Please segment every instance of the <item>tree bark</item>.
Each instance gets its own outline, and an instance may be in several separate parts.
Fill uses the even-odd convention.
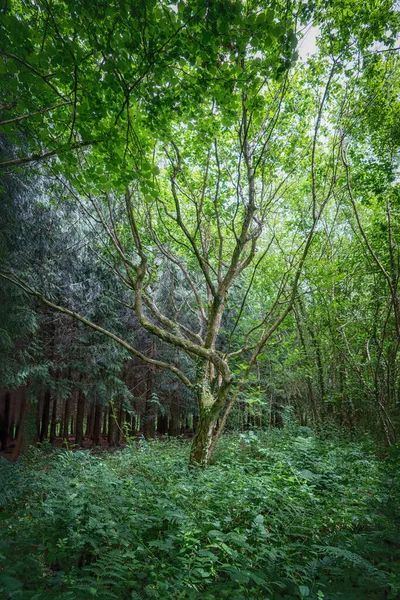
[[[3,417],[0,424],[0,440],[1,448],[2,452],[7,450],[8,440],[9,425],[10,405],[11,404],[10,399],[11,396],[9,391],[7,391],[4,398],[5,404]]]
[[[146,400],[145,409],[143,430],[146,438],[153,438],[155,434],[155,420],[156,416],[151,401],[153,393],[153,374],[150,368],[148,372],[147,383]]]
[[[62,436],[64,440],[68,440],[69,434],[69,426],[70,416],[71,400],[69,396],[65,401],[64,414],[63,425]]]
[[[167,433],[168,429],[168,417],[166,413],[162,414],[164,415],[159,414],[158,416],[157,423],[157,431],[160,435],[164,435]]]
[[[137,431],[137,427],[136,420],[137,422],[136,414],[134,413],[131,414],[131,418],[130,435],[132,436],[136,435]]]
[[[54,443],[55,438],[56,436],[57,414],[57,392],[55,392],[54,395],[52,410],[51,422],[50,429],[50,443]]]
[[[171,412],[171,415],[169,420],[168,431],[168,435],[174,437],[180,434],[180,421],[179,414],[175,413],[176,412]]]
[[[87,419],[85,436],[86,437],[90,439],[93,439],[93,435],[94,417],[95,407],[93,403],[93,401],[90,405],[87,416]]]
[[[229,390],[231,386],[230,382],[222,381],[218,390],[215,396],[211,392],[209,369],[209,365],[206,365],[204,371],[201,383],[199,386],[199,419],[196,433],[193,439],[190,456],[190,464],[205,468],[209,463],[215,445],[213,441],[216,425],[222,409],[225,405]]]
[[[103,419],[102,432],[102,436],[107,436],[107,432],[108,416],[108,408],[104,406]]]
[[[38,395],[36,404],[35,419],[35,428],[34,443],[36,443],[40,440],[41,426],[42,407],[43,405],[43,393],[41,388],[39,395],[38,393]]]
[[[85,398],[83,392],[80,387],[78,391],[77,406],[76,418],[75,429],[75,442],[78,446],[82,446],[83,440],[83,427],[85,408]]]
[[[113,411],[111,405],[109,409],[108,420],[108,442],[109,446],[115,446],[116,444],[116,426],[113,413]]]
[[[121,431],[123,430],[124,416],[124,412],[122,408],[122,400],[120,400],[119,403],[119,408],[117,417],[118,425],[115,423],[116,427],[115,438],[116,445],[118,446],[121,444],[122,438]]]
[[[50,419],[51,392],[49,387],[47,387],[44,394],[43,410],[42,415],[42,421],[40,435],[40,442],[43,442],[48,436],[48,434]]]
[[[21,406],[21,410],[18,427],[18,432],[16,437],[16,441],[11,458],[12,462],[18,459],[22,452],[25,444],[28,439],[29,438],[33,439],[33,433],[35,432],[30,433],[31,426],[29,422],[32,410],[31,403],[27,396],[27,389],[23,387],[22,391]],[[32,430],[34,426],[32,422]]]
[[[102,412],[102,408],[101,404],[97,403],[96,402],[95,409],[94,419],[93,436],[93,443],[96,447],[97,446],[101,445],[101,432]]]

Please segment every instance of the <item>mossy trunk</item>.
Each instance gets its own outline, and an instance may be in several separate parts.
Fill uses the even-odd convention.
[[[230,382],[223,382],[214,396],[212,392],[210,378],[208,374],[204,374],[199,387],[199,418],[195,435],[193,439],[190,456],[190,464],[204,468],[209,464],[214,447],[213,441],[216,425],[222,409],[226,401],[230,387]]]

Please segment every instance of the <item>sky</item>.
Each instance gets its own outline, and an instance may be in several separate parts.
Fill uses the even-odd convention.
[[[297,50],[301,59],[305,60],[308,55],[313,55],[316,51],[316,38],[319,33],[319,28],[309,25],[305,31],[305,35],[302,40],[300,40],[298,45]]]

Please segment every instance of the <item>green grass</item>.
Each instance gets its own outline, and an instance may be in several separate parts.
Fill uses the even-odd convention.
[[[399,482],[395,448],[386,460],[377,460],[371,440],[321,439],[306,427],[291,430],[228,435],[222,440],[213,465],[205,471],[188,470],[188,442],[178,441],[156,442],[101,455],[69,450],[43,451],[32,449],[16,466],[0,463],[0,598],[40,600],[177,599],[256,599],[395,600],[400,594]]]

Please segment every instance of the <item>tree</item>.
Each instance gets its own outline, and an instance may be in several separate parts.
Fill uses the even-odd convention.
[[[9,72],[2,109],[14,111],[17,97],[28,103],[28,113],[6,119],[5,127],[19,123],[18,136],[23,132],[31,147],[36,138],[47,149],[2,161],[5,169],[47,157],[46,174],[62,187],[65,201],[74,202],[91,227],[103,232],[93,252],[126,290],[120,300],[135,313],[142,327],[150,334],[186,354],[196,362],[196,378],[191,378],[175,361],[152,358],[137,350],[125,337],[70,308],[53,302],[35,277],[25,280],[16,271],[3,271],[2,276],[41,300],[46,306],[69,315],[119,343],[132,355],[175,374],[185,385],[197,391],[200,417],[192,448],[191,463],[206,466],[230,410],[260,353],[294,306],[303,267],[326,206],[335,193],[342,174],[340,142],[349,93],[356,83],[345,67],[376,38],[388,40],[382,24],[395,17],[386,1],[384,14],[363,9],[354,29],[332,9],[316,9],[296,3],[217,3],[207,6],[116,2],[105,8],[58,0],[55,4],[18,2],[6,19],[6,34],[10,49],[2,50],[4,68]],[[281,266],[273,293],[247,331],[238,326],[248,311],[247,300],[259,272],[272,252],[280,255]],[[189,320],[179,309],[165,315],[154,300],[158,279],[172,265],[178,270],[186,288],[185,304],[194,317]],[[320,24],[328,55],[296,68],[298,26],[313,18]],[[227,339],[221,329],[232,289],[242,284],[237,317]],[[15,53],[22,30],[28,40],[22,56]],[[232,369],[239,357],[246,362],[240,376],[233,377]],[[338,42],[330,44],[332,23],[339,29]],[[29,130],[30,119],[39,119],[36,137]],[[365,23],[376,26],[375,38],[365,31]],[[11,65],[21,72],[16,78]]]

